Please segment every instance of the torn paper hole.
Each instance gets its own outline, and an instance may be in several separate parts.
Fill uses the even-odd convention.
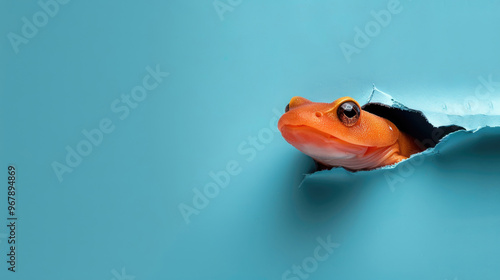
[[[415,113],[419,111],[423,114],[430,124],[436,127],[447,127],[451,129],[445,132],[442,137],[429,138],[427,149],[422,152],[413,155],[408,159],[399,163],[382,167],[374,170],[353,172],[347,170],[343,168],[334,168],[327,170],[320,170],[306,175],[301,185],[308,180],[331,178],[342,179],[352,176],[363,176],[364,173],[376,173],[399,168],[399,165],[411,166],[426,159],[434,157],[439,154],[442,149],[446,149],[448,141],[460,143],[465,142],[471,139],[471,134],[484,134],[490,136],[498,135],[500,138],[500,115],[490,109],[489,114],[471,114],[466,110],[455,104],[449,103],[439,106],[429,106],[425,108],[421,108],[413,105],[411,109],[398,101],[388,94],[381,91],[374,87],[367,101],[367,106],[365,105],[363,109],[368,111],[377,109],[382,104],[387,107],[396,109],[398,113],[405,112]]]

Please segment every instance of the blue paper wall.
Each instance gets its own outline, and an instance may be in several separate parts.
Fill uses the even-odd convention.
[[[499,130],[490,127],[473,133],[456,133],[439,147],[439,154],[420,155],[391,169],[353,174],[340,169],[303,178],[315,168],[312,161],[285,142],[276,130],[275,122],[292,96],[299,95],[315,101],[329,102],[346,95],[366,102],[374,84],[409,107],[425,110],[437,123],[460,123],[469,129],[498,124],[500,74],[498,1],[305,1],[301,0],[271,1],[223,0],[209,1],[96,1],[42,0],[38,2],[1,1],[0,56],[0,158],[4,184],[0,192],[0,279],[379,279],[499,279],[500,246]],[[15,216],[8,215],[8,165],[16,166]],[[10,255],[8,217],[16,217],[15,272],[8,271]]]

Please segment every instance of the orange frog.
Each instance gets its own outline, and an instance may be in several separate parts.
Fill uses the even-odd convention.
[[[331,103],[316,103],[301,97],[293,97],[285,109],[285,113],[278,122],[278,128],[286,141],[305,154],[311,157],[320,165],[321,169],[341,166],[349,170],[368,170],[397,163],[436,144],[443,137],[449,133],[463,128],[457,126],[435,127],[431,125],[420,111],[400,109],[377,103],[370,103],[362,107],[353,99],[349,97],[342,97]]]

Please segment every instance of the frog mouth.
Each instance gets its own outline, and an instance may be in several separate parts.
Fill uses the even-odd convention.
[[[293,146],[304,153],[316,159],[346,159],[355,157],[359,155],[363,155],[368,149],[368,147],[353,144],[342,140],[328,133],[326,133],[318,129],[305,125],[283,125],[280,130],[285,140]]]

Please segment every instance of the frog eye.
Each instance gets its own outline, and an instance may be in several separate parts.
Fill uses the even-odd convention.
[[[337,115],[339,119],[344,125],[349,127],[355,125],[359,118],[360,114],[360,109],[356,103],[349,101],[343,103],[338,107],[337,111]]]

